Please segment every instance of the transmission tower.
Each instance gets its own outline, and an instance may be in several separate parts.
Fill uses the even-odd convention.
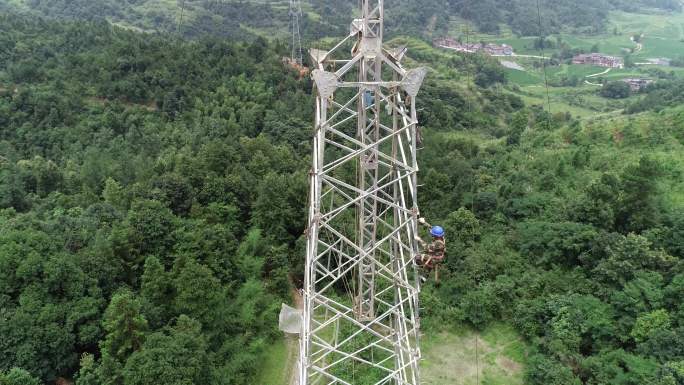
[[[401,63],[406,49],[389,50],[383,47],[384,0],[361,0],[361,18],[352,21],[350,33],[329,51],[312,49],[313,77],[316,89],[316,114],[311,177],[302,331],[300,337],[299,385],[338,384],[419,385],[419,302],[420,280],[413,260],[418,251],[415,238],[418,233],[417,178],[418,167],[416,159],[417,133],[416,97],[426,74],[425,68],[406,70]]]
[[[290,0],[289,7],[290,23],[290,27],[292,35],[291,50],[291,58],[292,62],[297,64],[302,65],[303,61],[301,40],[300,25],[299,19],[303,15],[300,0]]]

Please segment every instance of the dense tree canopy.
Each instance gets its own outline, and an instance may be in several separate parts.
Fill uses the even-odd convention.
[[[295,263],[294,244],[303,232],[308,145],[305,132],[310,111],[308,83],[283,68],[275,49],[261,39],[249,44],[235,44],[213,40],[184,44],[163,37],[127,32],[104,23],[61,24],[1,15],[3,34],[0,50],[0,116],[0,275],[0,370],[4,384],[33,384],[22,369],[47,382],[75,376],[78,384],[213,383],[249,384],[266,341],[274,336],[278,301],[289,299],[289,272]]]
[[[280,335],[275,329],[279,302],[287,301],[301,278],[312,101],[310,82],[280,63],[284,48],[259,38],[245,43],[205,39],[190,42],[128,31],[103,22],[63,23],[0,14],[0,314],[0,384],[33,385],[68,378],[80,385],[215,384],[253,384],[264,351]],[[423,215],[446,228],[449,247],[440,285],[428,281],[423,296],[426,334],[440,328],[466,325],[481,329],[499,320],[513,324],[530,346],[525,375],[528,384],[678,384],[684,377],[684,222],[681,203],[681,166],[674,154],[683,151],[682,111],[643,114],[644,119],[585,122],[526,105],[502,87],[501,68],[488,57],[437,56],[418,50],[411,59],[449,70],[432,73],[421,94],[420,206]],[[330,1],[313,4],[338,12]],[[431,15],[428,1],[418,17]],[[443,82],[446,72],[461,84]]]
[[[603,85],[601,91],[601,95],[608,98],[617,99],[623,99],[629,97],[631,93],[630,87],[626,82],[620,81],[610,81]]]
[[[509,24],[517,34],[532,36],[545,35],[561,29],[568,29],[594,33],[605,30],[608,13],[612,10],[636,11],[644,7],[675,11],[680,11],[682,6],[679,0],[540,0],[474,0],[394,0],[388,9],[387,30],[389,35],[405,34],[428,37],[442,35],[449,27],[449,14],[457,15],[472,21],[484,32],[498,32],[501,24]],[[285,37],[289,21],[288,8],[277,0],[254,1],[226,0],[219,1],[191,0],[162,3],[150,0],[113,1],[99,0],[0,0],[0,6],[53,18],[86,20],[91,21],[104,19],[149,31],[177,33],[190,37],[197,37],[209,34],[244,39],[254,39],[258,36],[254,31],[266,29]],[[305,40],[316,40],[326,36],[335,36],[347,34],[349,21],[355,9],[356,3],[347,1],[302,0],[304,11],[300,22]],[[544,24],[539,26],[539,10]]]

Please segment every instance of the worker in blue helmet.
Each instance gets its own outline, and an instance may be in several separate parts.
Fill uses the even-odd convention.
[[[445,237],[445,230],[440,226],[431,226],[424,218],[420,218],[418,222],[428,228],[433,239],[431,243],[429,244],[421,239],[417,234],[415,238],[419,243],[423,249],[423,253],[417,255],[415,261],[417,265],[426,269],[427,270],[433,270],[444,261],[446,248]]]

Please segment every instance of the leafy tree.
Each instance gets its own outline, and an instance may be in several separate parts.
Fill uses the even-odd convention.
[[[617,224],[619,228],[628,231],[639,231],[656,225],[660,221],[659,214],[660,211],[657,202],[657,180],[662,174],[662,169],[660,164],[654,159],[645,156],[642,157],[637,165],[630,165],[624,171],[622,177],[622,186],[623,194],[619,203],[621,208],[618,213]]]
[[[625,236],[612,234],[599,237],[589,252],[582,254],[581,258],[582,262],[590,271],[592,276],[607,284],[621,286],[635,277],[645,274],[644,270],[665,271],[675,264],[675,259],[660,250],[653,250],[651,242],[644,237],[632,234]]]
[[[289,177],[272,174],[268,174],[260,184],[258,189],[260,197],[256,200],[253,213],[252,224],[264,230],[266,235],[273,238],[278,242],[283,242],[291,240],[294,235],[293,233],[295,228],[300,228],[296,224],[301,223],[304,216],[304,212],[296,207],[300,207],[297,197],[300,189],[292,184],[298,180],[293,180]]]
[[[582,222],[591,224],[597,227],[609,230],[613,230],[615,224],[617,213],[619,209],[619,202],[621,191],[620,180],[612,174],[604,173],[600,178],[592,182],[586,189],[585,196],[581,198],[572,208],[571,216]]]
[[[80,364],[80,368],[75,378],[75,385],[97,385],[101,384],[98,375],[98,368],[96,364],[94,356],[86,353],[81,357]]]
[[[670,362],[665,365],[661,370],[660,376],[659,380],[658,385],[665,385],[680,384],[684,379],[684,361],[680,361],[678,362]]]
[[[681,359],[684,355],[684,345],[681,344],[684,337],[684,327],[680,327],[675,329],[671,329],[661,328],[657,330],[653,330],[643,342],[637,344],[637,352],[642,355],[656,358],[659,362],[663,363],[668,361]]]
[[[158,201],[148,200],[150,201],[137,201],[133,203],[127,219],[127,223],[121,224],[120,228],[114,230],[112,235],[116,244],[115,249],[128,263],[129,269],[139,269],[144,261],[143,256],[148,255],[156,255],[165,257],[172,247],[174,240],[174,230],[176,226],[176,220],[172,213]],[[166,264],[170,262],[165,260]]]
[[[192,317],[200,323],[204,330],[217,332],[221,330],[220,322],[225,312],[225,301],[226,293],[222,291],[219,280],[214,277],[210,269],[187,257],[180,256],[176,261],[171,272],[174,292],[173,309],[175,314],[184,314]]]
[[[684,294],[684,274],[679,274],[674,276],[669,284],[665,289],[664,297],[666,302],[671,308],[675,308],[682,305],[679,299],[683,298]]]
[[[448,215],[444,224],[446,229],[450,234],[449,238],[457,241],[465,245],[472,245],[479,240],[481,233],[479,221],[471,211],[463,207],[462,207]]]
[[[506,142],[510,145],[514,145],[519,144],[523,132],[528,128],[529,120],[529,115],[526,110],[522,110],[517,112],[513,115],[512,120],[510,124],[510,128],[511,132]]]
[[[192,205],[192,197],[194,193],[188,181],[178,174],[166,174],[154,183],[154,187],[159,189],[166,204],[173,212],[175,214],[180,216],[187,215]]]
[[[666,235],[664,238],[665,248],[673,255],[681,257],[684,257],[684,213],[680,211],[676,211],[668,221],[669,225],[666,231]]]
[[[639,315],[630,335],[638,342],[642,342],[646,339],[658,332],[669,329],[671,325],[670,317],[666,310],[660,309],[651,312]]]
[[[476,75],[474,80],[476,84],[482,87],[488,87],[498,83],[501,84],[506,84],[506,78],[505,73],[502,66],[494,63],[489,63],[483,60],[481,65],[479,67]]]
[[[590,295],[586,296],[573,295],[569,299],[568,304],[557,309],[556,313],[549,323],[548,337],[550,337],[549,348],[561,361],[571,364],[577,364],[580,360],[581,355],[587,355],[601,350],[606,347],[614,334],[613,317],[613,308]]]
[[[130,355],[141,349],[145,340],[145,333],[148,328],[148,322],[141,314],[141,302],[129,290],[114,295],[104,315],[103,326],[107,334],[100,347],[102,356],[101,377],[105,384],[121,384],[121,370]]]
[[[156,332],[149,335],[139,351],[134,352],[127,361],[123,373],[124,385],[149,385],[162,383],[173,385],[200,384],[210,383],[211,379],[210,375],[211,371],[206,339],[201,332],[201,325],[196,321],[182,314],[173,327],[164,332]]]
[[[140,296],[142,304],[142,312],[152,325],[158,327],[163,325],[164,321],[169,318],[169,304],[172,298],[172,287],[169,281],[170,279],[169,274],[165,271],[163,266],[156,257],[148,257],[145,263],[144,271],[142,277]]]
[[[622,99],[626,98],[630,96],[631,92],[629,85],[625,82],[621,81],[612,81],[605,84],[601,90],[601,95],[607,98],[618,99]]]
[[[570,222],[564,223],[526,222],[519,225],[519,235],[520,251],[531,258],[535,264],[560,264],[570,266],[576,265],[579,261],[582,254],[590,249],[598,235],[594,228],[590,226]]]
[[[0,385],[39,385],[41,384],[40,380],[32,376],[29,372],[19,368],[13,368],[5,373],[0,371]]]
[[[595,385],[607,383],[623,385],[634,385],[638,384],[651,383],[657,379],[658,364],[652,360],[628,353],[623,350],[614,350],[590,357],[583,362],[582,369],[586,378],[586,383]]]
[[[532,385],[579,385],[583,383],[580,379],[573,375],[571,368],[563,365],[556,361],[539,354],[536,354],[529,358],[525,374],[525,382]]]
[[[464,320],[467,321],[477,328],[481,330],[493,322],[499,314],[501,304],[495,294],[491,285],[484,285],[477,289],[469,291],[462,297],[460,302],[459,307],[462,312]]]

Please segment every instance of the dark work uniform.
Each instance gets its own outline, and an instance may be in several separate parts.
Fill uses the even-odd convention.
[[[423,254],[418,256],[416,262],[418,265],[430,270],[434,268],[436,264],[441,264],[445,257],[445,242],[444,238],[434,238],[433,242],[429,245]]]

